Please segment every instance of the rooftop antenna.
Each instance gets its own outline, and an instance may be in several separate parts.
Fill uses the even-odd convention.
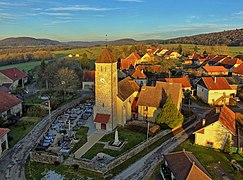
[[[106,35],[106,49],[108,45],[107,38],[107,33]]]

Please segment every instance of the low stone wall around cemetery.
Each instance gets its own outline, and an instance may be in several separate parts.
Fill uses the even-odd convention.
[[[64,163],[63,162],[63,157],[61,154],[60,156],[49,154],[45,152],[39,152],[33,151],[31,152],[30,153],[30,160],[32,161],[48,164]]]

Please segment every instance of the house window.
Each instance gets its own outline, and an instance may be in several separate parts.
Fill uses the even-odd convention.
[[[209,141],[208,141],[205,143],[209,146],[213,146],[214,143]]]
[[[145,106],[144,109],[144,111],[148,111],[148,106]]]
[[[101,73],[103,69],[101,65]]]

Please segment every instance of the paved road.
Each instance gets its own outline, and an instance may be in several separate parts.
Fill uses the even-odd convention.
[[[48,127],[50,125],[50,121],[48,116],[35,126],[32,131],[28,134],[13,147],[3,154],[0,159],[0,180],[5,180],[3,179],[10,180],[14,180],[18,179],[23,180],[25,179],[24,168],[25,162],[28,157],[31,150],[35,145],[38,140],[42,134]],[[55,117],[65,109],[70,106],[76,101],[79,101],[77,100],[74,101],[65,105],[57,110],[53,111],[52,113],[52,117]]]
[[[151,167],[157,165],[163,159],[162,155],[172,151],[175,148],[187,139],[189,135],[191,135],[195,126],[199,121],[195,121],[194,123],[188,126],[185,130],[185,131],[179,133],[165,142],[161,144],[161,145],[140,159],[119,174],[113,178],[114,180],[123,179],[143,179],[143,178]],[[204,116],[206,112],[205,110],[202,116]]]

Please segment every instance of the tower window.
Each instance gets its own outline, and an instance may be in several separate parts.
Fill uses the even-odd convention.
[[[104,108],[104,103],[102,105]]]
[[[101,73],[102,71],[102,65],[101,67]]]

